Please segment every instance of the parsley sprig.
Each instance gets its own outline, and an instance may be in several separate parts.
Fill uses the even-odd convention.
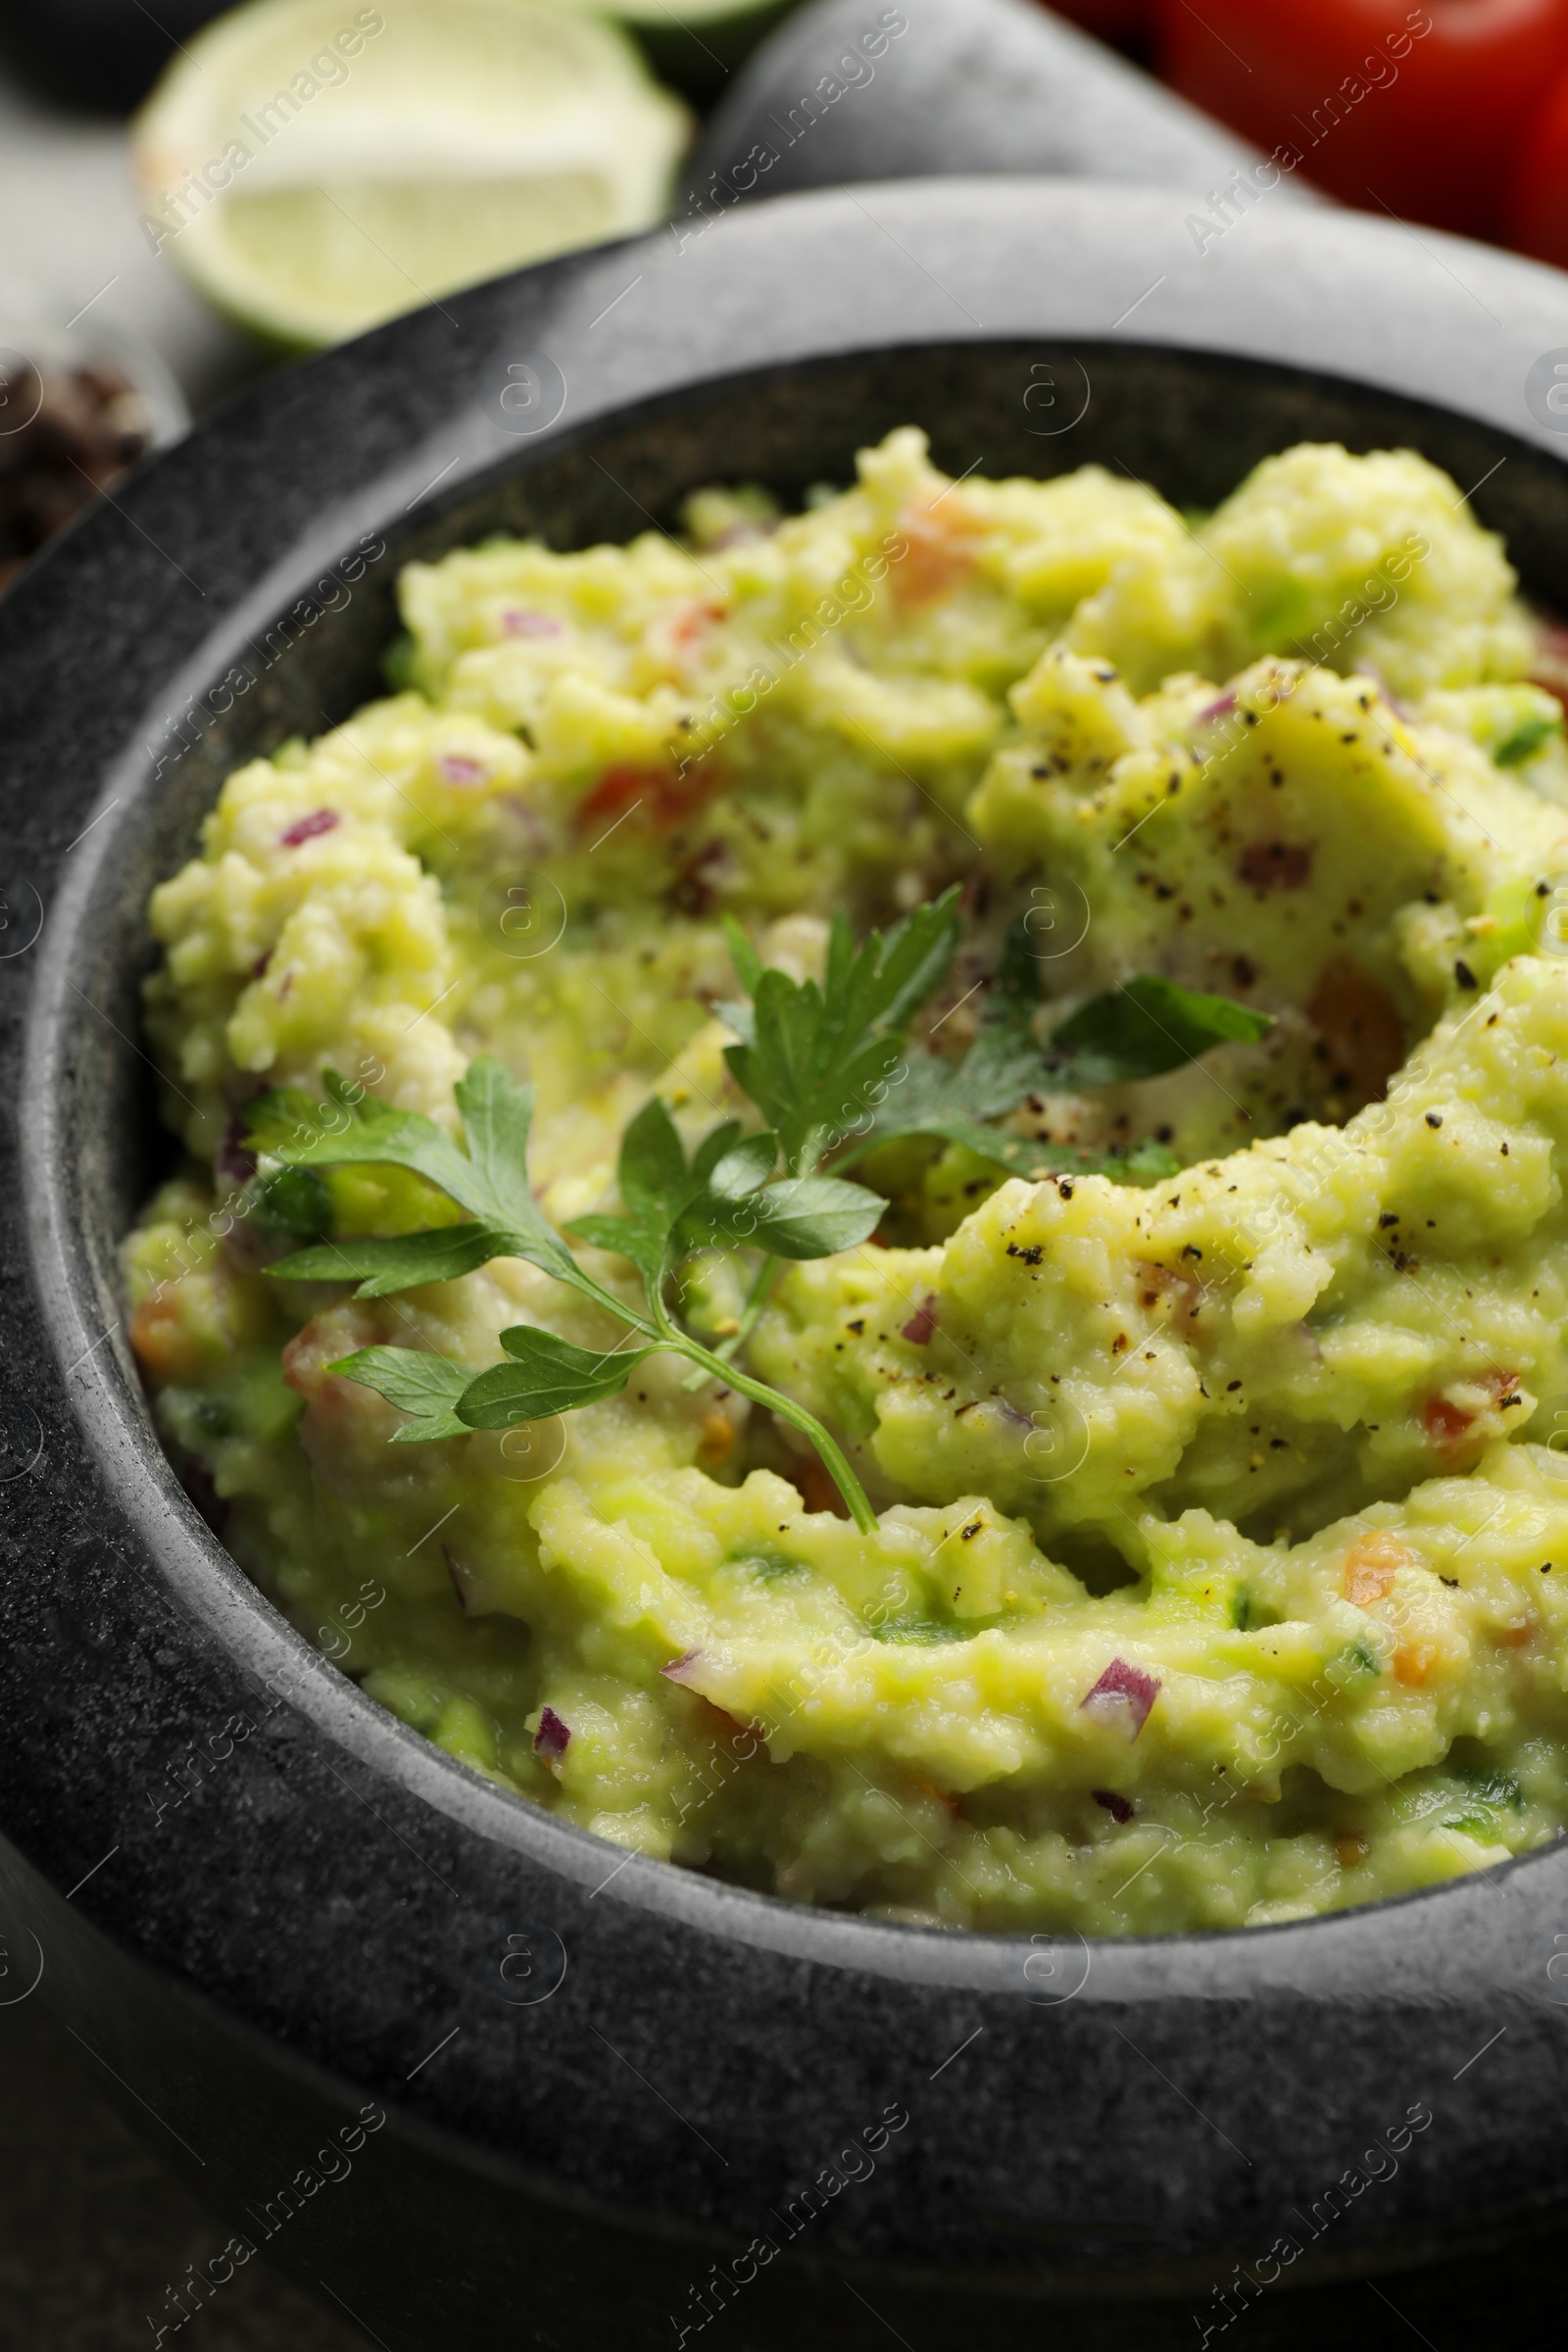
[[[947,977],[960,937],[956,888],[857,947],[846,922],[834,916],[821,984],[766,966],[738,923],[726,927],[745,1001],[721,1008],[737,1039],[724,1055],[733,1077],[769,1123],[759,1134],[725,1121],[689,1155],[663,1100],[654,1097],[623,1133],[618,1164],[621,1214],[582,1216],[565,1229],[575,1239],[625,1259],[640,1280],[641,1300],[631,1303],[591,1275],[534,1200],[526,1163],[535,1094],[493,1059],[476,1059],[456,1089],[462,1142],[419,1113],[399,1111],[326,1072],[324,1104],[288,1089],[260,1098],[248,1114],[251,1148],[289,1169],[379,1164],[414,1173],[466,1214],[460,1220],[400,1236],[321,1242],[271,1266],[278,1279],[351,1282],[364,1299],[467,1274],[496,1256],[518,1256],[616,1318],[624,1337],[597,1353],[537,1326],[517,1325],[500,1334],[506,1361],[482,1371],[426,1351],[373,1346],[329,1368],[375,1391],[408,1416],[393,1442],[423,1443],[553,1417],[618,1395],[647,1356],[663,1349],[690,1359],[690,1387],[716,1378],[796,1428],[815,1447],[862,1533],[876,1526],[865,1493],[832,1435],[797,1401],[735,1367],[783,1261],[828,1257],[870,1238],[885,1208],[880,1196],[835,1173],[895,1139],[922,1136],[957,1142],[1020,1175],[1095,1171],[1146,1183],[1178,1168],[1160,1145],[1094,1157],[994,1127],[1027,1098],[1147,1078],[1183,1065],[1218,1043],[1265,1035],[1268,1017],[1152,975],[1085,1004],[1043,1049],[1034,1034],[1039,970],[1016,933],[990,989],[978,1034],[961,1062],[906,1050],[909,1022]],[[730,1338],[711,1349],[686,1330],[669,1304],[681,1264],[710,1248],[760,1252],[751,1295]]]
[[[733,961],[750,1004],[720,1007],[743,1041],[725,1053],[733,1076],[813,1166],[827,1157],[841,1173],[889,1143],[923,1137],[959,1144],[1010,1173],[1035,1181],[1052,1174],[1102,1174],[1114,1181],[1147,1184],[1180,1172],[1180,1160],[1157,1141],[1097,1154],[1008,1132],[994,1125],[1031,1097],[1071,1094],[1167,1073],[1224,1042],[1258,1040],[1273,1026],[1269,1016],[1156,976],[1143,976],[1088,1002],[1057,1029],[1047,1051],[1033,1036],[1041,1002],[1039,968],[1021,924],[1010,931],[972,1045],[959,1062],[905,1048],[909,1017],[946,978],[958,943],[957,889],[906,918],[883,941],[875,931],[856,953],[846,923],[834,916],[823,986],[764,967],[739,924],[726,923]],[[734,1332],[716,1351],[729,1359],[746,1347],[779,1270],[776,1258],[763,1258]]]
[[[815,1446],[862,1533],[874,1529],[874,1514],[840,1446],[806,1407],[719,1359],[682,1327],[668,1309],[667,1293],[679,1263],[699,1249],[760,1247],[772,1260],[830,1256],[869,1237],[884,1210],[881,1197],[836,1177],[776,1175],[781,1148],[775,1132],[745,1136],[738,1120],[718,1127],[689,1158],[665,1103],[656,1096],[624,1132],[617,1170],[624,1215],[583,1217],[567,1229],[578,1239],[626,1258],[642,1280],[643,1302],[632,1305],[591,1276],[534,1202],[526,1169],[534,1093],[489,1059],[475,1062],[456,1090],[466,1150],[423,1114],[393,1110],[328,1072],[326,1107],[285,1091],[260,1099],[249,1116],[252,1148],[292,1166],[387,1165],[413,1172],[469,1213],[466,1221],[400,1237],[324,1243],[294,1253],[270,1269],[276,1278],[354,1282],[358,1298],[373,1298],[471,1271],[494,1256],[520,1256],[617,1318],[626,1338],[608,1350],[585,1349],[548,1330],[521,1324],[500,1334],[507,1360],[483,1372],[429,1352],[377,1346],[333,1363],[331,1371],[372,1388],[409,1416],[393,1442],[421,1443],[555,1416],[617,1395],[649,1354],[667,1348],[792,1424]]]

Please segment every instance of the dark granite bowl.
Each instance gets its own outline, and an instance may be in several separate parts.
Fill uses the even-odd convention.
[[[41,1985],[149,2137],[214,2200],[213,2260],[150,2318],[170,2328],[262,2242],[401,2352],[515,2341],[629,2352],[715,2326],[731,2345],[947,2343],[981,2324],[997,2347],[1038,2340],[1045,2299],[1077,2298],[1080,2340],[1120,2340],[1099,2298],[1180,2297],[1138,2340],[1192,2342],[1265,2284],[1390,2266],[1514,2230],[1568,2199],[1568,2049],[1554,1954],[1568,1948],[1568,1848],[1381,1908],[1252,1934],[1100,1944],[906,1931],[774,1902],[621,1854],[491,1788],[384,1715],[284,1625],[225,1557],[160,1454],[123,1343],[114,1253],[159,1160],[136,1017],[147,888],[184,858],[225,769],[376,692],[396,566],[504,526],[573,545],[665,521],[693,483],[760,476],[786,495],[848,473],[856,447],[915,417],[949,468],[1048,473],[1099,459],[1200,504],[1301,435],[1424,449],[1507,535],[1532,590],[1568,609],[1568,479],[1547,388],[1568,319],[1561,278],[1498,255],[1362,219],[1261,206],[1200,256],[1184,200],[1107,186],[956,180],[781,200],[685,244],[656,236],[458,296],[264,386],[144,472],[56,548],[0,610],[5,1139],[0,1629],[1,2001]]]

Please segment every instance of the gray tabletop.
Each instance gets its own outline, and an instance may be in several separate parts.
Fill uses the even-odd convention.
[[[133,2140],[93,2079],[93,2061],[33,1998],[0,2009],[0,2346],[7,2352],[121,2352],[153,2344],[158,2320],[172,2320],[166,2293],[221,2239],[220,2222]],[[190,2326],[201,2352],[374,2352],[348,2320],[323,2315],[259,2255]]]
[[[187,285],[167,254],[158,254],[142,228],[122,125],[65,114],[40,105],[0,71],[0,279],[23,280],[57,301],[65,317],[81,310],[112,318],[155,347],[179,382],[192,409],[198,413],[265,365],[256,347],[218,318]]]
[[[0,2352],[110,2352],[152,2343],[169,2287],[212,2249],[217,2219],[133,2141],[92,2079],[93,2063],[33,1998],[0,2010]],[[36,286],[68,315],[85,304],[134,329],[156,346],[197,412],[257,371],[261,357],[204,306],[141,234],[122,128],[50,113],[0,77],[0,276]],[[204,2352],[363,2352],[368,2340],[348,2323],[321,2314],[259,2257],[194,2327]]]
[[[211,2253],[225,2225],[144,2150],[107,2103],[88,2056],[33,1998],[0,2010],[0,2352],[138,2352],[154,2343],[168,2289]],[[1238,2316],[1223,2340],[1237,2352],[1391,2352],[1424,2343],[1430,2352],[1472,2352],[1559,2339],[1568,2232],[1560,2231],[1490,2259],[1270,2300]],[[374,2352],[374,2344],[344,2317],[321,2311],[259,2255],[189,2324],[192,2352]],[[1071,2312],[1071,2337],[1080,2352],[1157,2352],[1199,2341],[1189,2307],[1174,2311]],[[949,2345],[922,2341],[906,2352],[952,2352]],[[889,2340],[868,2324],[866,2352]],[[732,2333],[718,2352],[746,2352]],[[983,2325],[973,2337],[975,2352],[985,2352]],[[1040,2340],[1058,2340],[1047,2322]]]

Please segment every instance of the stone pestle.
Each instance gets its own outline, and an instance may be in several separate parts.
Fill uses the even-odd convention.
[[[1218,194],[1238,172],[1250,175],[1262,162],[1257,151],[1100,42],[1029,0],[812,0],[765,42],[736,78],[707,126],[675,210],[676,219],[710,219],[739,201],[817,186],[938,175],[1024,173],[1189,188],[1197,201]],[[1312,198],[1292,180],[1288,196]]]

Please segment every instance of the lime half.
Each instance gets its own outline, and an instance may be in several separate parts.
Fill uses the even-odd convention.
[[[355,11],[346,0],[256,0],[212,24],[171,66],[135,122],[134,155],[148,241],[177,261],[206,295],[249,326],[285,345],[321,346],[507,270],[647,227],[662,217],[691,124],[683,106],[654,82],[628,37],[594,15],[518,0],[386,0]]]

